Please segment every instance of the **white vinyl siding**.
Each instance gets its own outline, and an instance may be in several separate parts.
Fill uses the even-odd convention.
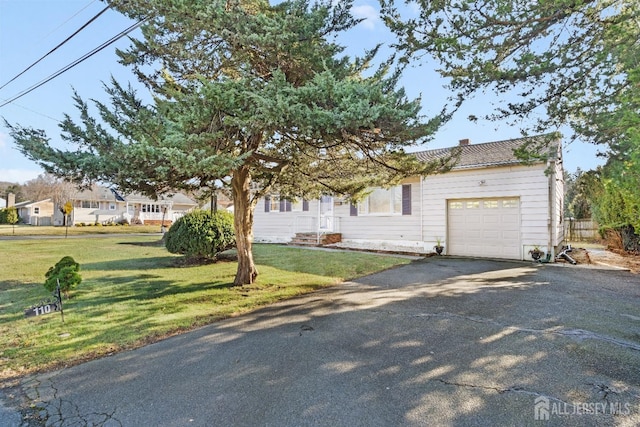
[[[479,243],[476,251],[467,253],[476,256],[496,256],[508,258],[527,258],[527,250],[536,245],[546,250],[550,240],[550,229],[561,229],[559,214],[561,207],[562,181],[556,178],[554,186],[549,176],[545,176],[545,163],[531,166],[508,166],[455,170],[421,179],[417,177],[405,180],[398,188],[402,190],[400,214],[396,212],[395,204],[386,212],[379,208],[369,206],[365,209],[361,202],[357,208],[348,202],[336,199],[334,205],[334,232],[341,233],[343,242],[360,243],[382,249],[404,247],[420,252],[431,252],[437,238],[441,240],[447,254],[451,229],[448,224],[449,201],[463,208],[475,209],[488,212],[485,221],[508,221],[509,230],[485,228],[484,242]],[[298,232],[317,230],[318,200],[310,201],[308,211],[281,212],[277,215],[270,215],[261,204],[255,210],[254,236],[256,241],[268,241],[287,242]],[[499,255],[488,253],[485,246],[491,246],[491,239],[500,239],[499,247],[508,246],[507,254]],[[517,216],[500,217],[505,209],[517,210]],[[556,190],[550,199],[549,191],[550,187]],[[550,200],[554,200],[553,205],[550,210]],[[562,177],[560,168],[557,176]]]
[[[373,215],[364,215],[358,210],[357,216],[351,216],[350,205],[346,203],[340,206],[336,207],[335,214],[339,223],[339,231],[342,235],[342,241],[360,241],[364,240],[392,242],[397,245],[406,244],[413,246],[422,240],[420,228],[420,213],[422,208],[420,204],[420,182],[418,178],[406,180],[402,185],[396,187],[400,197],[400,213],[392,213]],[[402,191],[403,185],[407,190],[406,205],[403,209]]]
[[[280,205],[279,200],[275,214],[264,208],[272,206],[271,200],[266,201],[262,198],[258,203],[254,213],[254,225],[253,229],[254,241],[259,242],[265,242],[284,243],[289,242],[294,235],[298,232],[315,232],[318,228],[317,220],[319,207],[319,200],[304,201],[300,200],[300,210],[295,210],[295,203],[291,203],[291,211],[280,212]]]
[[[548,179],[544,172],[546,166],[542,164],[531,166],[515,166],[478,169],[456,170],[440,175],[428,176],[423,184],[423,192],[422,197],[424,209],[423,222],[425,246],[428,249],[434,245],[436,237],[447,236],[447,201],[458,201],[473,199],[478,201],[502,199],[518,199],[520,207],[520,244],[522,248],[528,245],[538,245],[546,247],[548,243],[548,226],[549,210]],[[443,243],[446,253],[449,253],[446,237]],[[477,256],[484,256],[480,252]]]

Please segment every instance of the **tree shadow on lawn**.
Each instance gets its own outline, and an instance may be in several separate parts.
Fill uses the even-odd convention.
[[[204,258],[193,258],[185,256],[173,255],[149,257],[140,257],[125,259],[87,263],[81,264],[81,269],[88,271],[103,271],[126,270],[146,270],[172,268],[185,268],[219,264],[237,261],[237,255],[234,253],[223,252],[214,259]]]
[[[154,241],[146,242],[130,241],[132,242],[118,242],[118,244],[123,245],[129,245],[147,247],[164,247],[165,243],[164,239]]]
[[[92,298],[91,294],[96,293],[91,289],[78,293],[77,301],[85,302],[89,305],[98,305],[133,300],[142,301],[201,292],[231,288],[234,283],[218,281],[193,283],[187,285],[179,284],[171,280],[162,279],[162,276],[147,274],[140,275],[118,276],[108,276],[90,279],[94,288],[110,287],[108,294],[104,295],[96,294]]]
[[[89,263],[85,263],[81,264],[81,270],[90,271],[105,271],[128,270],[146,270],[170,268],[175,267],[177,257],[168,255],[166,256],[146,257],[114,260]]]
[[[25,310],[46,300],[53,299],[53,295],[43,287],[43,282],[22,282],[15,280],[8,280],[4,281],[0,281],[0,323],[9,323],[24,318],[24,310]]]

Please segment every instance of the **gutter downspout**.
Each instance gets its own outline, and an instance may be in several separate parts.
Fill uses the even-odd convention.
[[[420,230],[421,232],[420,237],[424,247],[424,205],[423,200],[424,196],[423,191],[424,177],[420,175]]]
[[[553,216],[555,197],[555,161],[551,159],[551,148],[549,154],[549,159],[547,162],[547,167],[550,172],[548,176],[548,184],[549,188],[548,195],[548,246],[547,254],[551,254],[551,259],[555,261],[555,247],[553,243],[554,241],[554,214]]]
[[[317,222],[316,239],[316,244],[319,245],[320,243],[320,239],[321,219],[321,213],[322,195],[318,200],[318,218]]]

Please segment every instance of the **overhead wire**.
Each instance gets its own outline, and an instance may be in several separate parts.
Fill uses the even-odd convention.
[[[62,68],[43,80],[12,97],[3,101],[0,105],[0,108],[11,103],[47,83],[67,71],[94,55],[112,44],[116,41],[143,25],[145,18],[124,30],[119,33],[96,48]]]
[[[77,30],[60,43],[53,48],[41,57],[19,73],[4,84],[0,88],[2,89],[25,73],[55,51],[65,44],[93,22],[111,7],[107,6],[97,14],[84,24]]]
[[[85,6],[83,7],[71,16],[49,32],[42,37],[41,40],[45,39],[52,34],[62,27],[67,23],[84,11],[84,10],[88,8],[94,3],[99,0],[93,0]]]

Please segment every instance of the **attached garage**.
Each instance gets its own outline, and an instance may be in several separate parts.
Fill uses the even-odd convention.
[[[453,255],[492,257],[510,259],[522,259],[521,244],[520,198],[488,198],[448,200],[447,206],[448,242],[449,246],[448,254]]]
[[[447,164],[451,166],[447,172],[407,178],[393,188],[372,188],[363,200],[353,203],[347,200],[334,199],[333,219],[334,231],[341,234],[342,241],[337,247],[418,253],[433,253],[436,245],[444,246],[444,254],[449,255],[521,260],[531,260],[530,250],[538,247],[552,260],[561,246],[563,238],[563,176],[561,142],[555,134],[475,144],[463,139],[457,147],[441,148],[414,153],[419,161],[432,164]],[[277,216],[264,209],[256,209],[254,213],[254,237],[256,241],[273,242],[287,242],[294,235],[299,224],[318,224],[319,200],[315,200],[308,211],[281,210]],[[523,162],[515,154],[524,147],[541,147],[541,161]]]

